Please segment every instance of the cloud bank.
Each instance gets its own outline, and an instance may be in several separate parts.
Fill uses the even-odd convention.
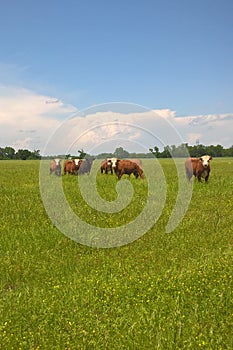
[[[82,148],[90,153],[95,154],[103,152],[113,152],[115,148],[121,146],[131,152],[147,152],[150,147],[158,146],[161,150],[165,146],[185,142],[189,144],[195,144],[197,140],[204,145],[219,144],[229,148],[233,143],[232,139],[233,127],[233,114],[203,115],[177,117],[175,112],[168,109],[152,110],[132,104],[120,103],[114,103],[91,107],[79,113],[76,107],[65,104],[55,97],[42,95],[30,90],[21,88],[0,86],[0,147],[11,146],[16,149],[27,148],[31,150],[40,149],[42,154],[77,154],[78,149]]]

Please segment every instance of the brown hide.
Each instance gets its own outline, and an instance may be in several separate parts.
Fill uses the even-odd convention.
[[[72,175],[76,175],[75,174],[77,171],[78,170],[74,160],[66,160],[64,164],[64,174],[65,176],[67,172],[68,173]]]
[[[133,159],[128,159],[131,161],[135,163],[140,167],[142,168],[142,161],[139,159],[135,159],[137,158]]]
[[[54,173],[55,175],[60,176],[61,174],[61,160],[59,160],[58,165],[55,160],[51,160],[50,165],[50,174]]]
[[[200,182],[202,177],[204,178],[206,182],[208,181],[210,170],[210,166],[208,162],[208,166],[204,167],[203,164],[202,157],[198,158],[193,158],[189,157],[191,158],[186,159],[185,166],[186,174],[189,181],[190,181],[193,175],[199,180]],[[213,159],[211,158],[213,157],[209,157],[209,160]]]
[[[115,171],[119,179],[125,174],[129,175],[129,176],[133,173],[137,179],[139,175],[143,180],[144,177],[142,168],[134,162],[133,162],[130,160],[118,160],[116,166]]]
[[[101,167],[100,168],[102,175],[105,171],[105,174],[108,174],[108,171],[112,172],[110,173],[113,174],[112,165],[111,161],[103,160],[101,164]]]

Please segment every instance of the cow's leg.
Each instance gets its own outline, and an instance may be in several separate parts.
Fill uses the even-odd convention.
[[[122,175],[123,177],[124,171],[125,170],[122,170],[118,172],[118,179],[121,179]]]

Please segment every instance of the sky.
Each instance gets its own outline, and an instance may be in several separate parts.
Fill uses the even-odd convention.
[[[142,148],[153,147],[157,141],[162,149],[163,145],[183,142],[222,145],[229,148],[233,143],[233,20],[233,2],[229,0],[181,0],[107,1],[103,0],[71,1],[23,1],[12,0],[1,3],[0,22],[0,147],[11,146],[15,148],[40,149],[42,154],[47,152],[64,153],[69,149],[82,148],[86,150],[113,152],[115,147],[122,145],[136,151]],[[80,138],[80,131],[86,135]],[[153,138],[148,136],[151,131]]]

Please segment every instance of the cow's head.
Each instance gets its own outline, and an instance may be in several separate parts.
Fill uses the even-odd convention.
[[[212,158],[212,157],[208,155],[203,155],[205,156],[200,157],[200,159],[202,162],[203,167],[206,168],[209,166],[209,162]]]
[[[107,159],[108,165],[112,165],[113,168],[116,168],[117,162],[119,159],[117,158],[109,158]]]
[[[60,165],[61,159],[57,158],[54,159],[56,166],[59,166]]]

